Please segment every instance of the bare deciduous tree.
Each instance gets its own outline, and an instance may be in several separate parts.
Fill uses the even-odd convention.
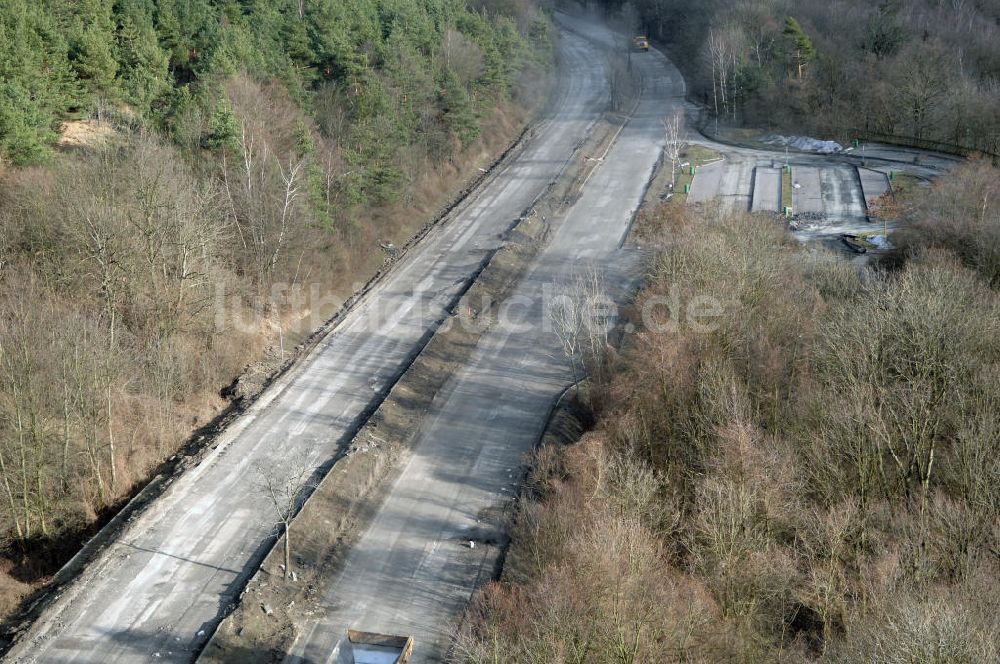
[[[253,258],[252,270],[258,285],[266,287],[271,283],[278,261],[288,242],[290,225],[298,216],[298,202],[301,192],[301,176],[305,158],[289,158],[287,165],[283,165],[273,154],[268,144],[248,122],[244,120],[239,138],[240,154],[236,173],[231,172],[227,161],[223,162],[223,183],[231,218],[243,245]]]
[[[686,145],[684,138],[682,126],[682,115],[678,110],[672,117],[662,119],[665,132],[664,157],[670,162],[671,168],[670,185],[672,190],[676,183],[677,168],[681,153]]]
[[[547,317],[565,355],[570,361],[574,374],[578,379],[589,368],[598,369],[607,348],[609,330],[615,306],[605,289],[603,275],[595,268],[591,268],[572,279],[547,306]]]
[[[293,519],[306,496],[315,486],[307,481],[315,470],[311,465],[302,460],[294,464],[276,467],[258,463],[255,468],[259,481],[259,489],[271,505],[276,521],[275,526],[283,539],[284,577],[288,579],[291,575],[292,527]]]

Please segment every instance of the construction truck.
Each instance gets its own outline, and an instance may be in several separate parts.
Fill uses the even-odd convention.
[[[649,51],[649,42],[647,36],[635,36],[632,41],[633,45],[633,50],[640,51]]]
[[[406,664],[412,652],[413,644],[413,638],[409,636],[383,634],[349,629],[345,638],[341,639],[336,646],[329,661],[339,664]]]

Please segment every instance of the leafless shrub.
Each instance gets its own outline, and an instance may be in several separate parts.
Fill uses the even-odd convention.
[[[883,662],[887,664],[902,664],[911,662],[948,663],[973,663],[995,661],[1000,657],[995,638],[995,626],[962,606],[960,598],[952,597],[921,600],[906,596],[885,605],[886,615],[865,625],[861,624],[833,659],[845,662],[861,660]]]
[[[904,245],[913,251],[926,246],[944,247],[954,252],[965,263],[976,270],[995,287],[1000,285],[1000,170],[977,161],[963,166],[952,176],[940,179],[933,188],[919,197],[912,210],[907,210],[907,217],[912,220],[912,229],[904,235]]]
[[[597,268],[592,267],[572,278],[548,304],[546,313],[548,320],[565,356],[570,362],[575,377],[580,378],[587,372],[601,374],[608,345],[608,336],[615,311],[615,305],[606,289],[603,276]]]
[[[451,28],[446,28],[442,42],[442,56],[446,67],[454,71],[462,85],[467,86],[479,78],[484,69],[482,52],[476,44],[459,32]]]
[[[682,294],[707,293],[727,299],[726,315],[715,330],[698,335],[677,326],[637,334],[609,386],[596,431],[560,453],[559,475],[541,504],[532,505],[531,532],[517,531],[509,559],[513,569],[532,571],[508,578],[517,585],[487,591],[460,643],[479,649],[471,661],[486,661],[490,653],[510,653],[511,661],[621,661],[637,654],[654,661],[687,660],[990,661],[996,658],[997,525],[998,382],[1000,298],[981,278],[941,250],[922,250],[900,271],[858,273],[823,254],[792,248],[771,224],[711,216],[696,226],[684,215],[673,220],[644,297],[665,294],[678,283]],[[619,607],[616,598],[638,603],[676,597],[680,583],[699,588],[698,610],[681,615]],[[608,562],[629,558],[598,532],[647,542],[637,560],[657,560],[657,573],[644,566],[613,568]],[[649,586],[640,592],[621,569],[634,569]],[[624,643],[614,625],[629,625],[639,637]],[[644,650],[647,636],[667,648],[651,656]]]
[[[472,603],[455,644],[461,661],[478,662],[503,661],[597,662],[682,661],[705,637],[705,629],[710,621],[711,601],[702,588],[664,570],[661,548],[654,535],[636,519],[604,509],[600,500],[594,500],[592,483],[578,475],[557,494],[564,498],[555,504],[562,518],[575,519],[575,524],[536,575],[516,586],[497,584],[487,587]],[[621,471],[599,471],[592,465],[610,462],[597,448],[603,445],[595,438],[584,444],[586,451],[568,451],[577,470],[590,469],[589,477],[609,478],[620,485]]]
[[[664,157],[670,164],[671,171],[670,182],[670,187],[673,188],[676,182],[677,169],[681,153],[687,144],[684,139],[683,126],[683,115],[679,112],[675,112],[674,115],[668,118],[663,118],[664,134],[665,140],[663,153]]]
[[[962,422],[977,421],[992,404],[988,390],[979,390],[983,359],[998,356],[994,343],[997,300],[973,278],[946,263],[915,266],[898,279],[872,278],[864,288],[864,299],[879,305],[859,308],[852,303],[837,309],[825,327],[821,340],[818,372],[838,406],[825,416],[824,435],[835,449],[850,449],[862,440],[866,446],[851,455],[859,473],[874,474],[875,489],[883,495],[909,495],[918,489],[924,493],[936,482],[941,459]]]

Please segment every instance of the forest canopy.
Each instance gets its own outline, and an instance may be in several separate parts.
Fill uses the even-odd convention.
[[[289,359],[285,351],[315,329],[383,265],[385,246],[404,245],[518,136],[543,98],[553,51],[547,17],[528,0],[0,0],[0,619],[57,569],[205,423],[262,388],[264,379]]]
[[[691,94],[728,124],[820,133],[842,139],[869,137],[873,139],[899,138],[917,146],[936,147],[932,142],[995,154],[1000,153],[1000,50],[1000,1],[990,0],[943,2],[939,0],[754,0],[749,2],[668,0],[602,0],[610,12],[623,11],[637,27],[669,46],[674,62],[685,72]]]
[[[139,118],[189,147],[217,148],[228,141],[235,126],[224,103],[220,82],[235,73],[283,81],[298,104],[309,111],[329,95],[340,97],[348,113],[356,161],[377,161],[379,148],[364,140],[375,132],[404,144],[441,128],[468,141],[477,135],[476,99],[506,97],[525,59],[532,57],[523,34],[546,39],[545,24],[517,25],[533,19],[518,2],[484,2],[472,7],[462,0],[122,0],[114,1],[0,0],[0,153],[17,165],[45,160],[65,118],[93,116],[96,108],[113,109]]]

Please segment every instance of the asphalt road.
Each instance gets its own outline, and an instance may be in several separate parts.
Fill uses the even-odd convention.
[[[606,104],[605,59],[595,56],[590,42],[570,34],[560,44],[562,68],[550,117],[539,125],[523,151],[406,256],[406,260],[336,327],[302,363],[266,392],[251,409],[224,434],[216,450],[197,467],[185,473],[45,611],[32,630],[8,655],[8,662],[84,663],[189,662],[212,632],[221,609],[232,600],[271,534],[274,520],[272,508],[260,487],[259,466],[276,476],[291,474],[300,466],[315,468],[337,455],[356,424],[356,419],[384,392],[445,314],[448,304],[499,241],[501,235],[559,173]]]
[[[414,635],[413,663],[439,661],[451,638],[454,625],[492,553],[485,545],[470,549],[467,544],[485,510],[511,497],[519,480],[518,469],[539,438],[552,405],[574,377],[555,333],[546,327],[548,295],[557,294],[594,268],[613,292],[620,292],[637,265],[635,250],[620,249],[664,142],[661,120],[684,93],[682,79],[660,54],[652,50],[632,58],[641,71],[645,89],[634,115],[517,288],[509,301],[515,308],[507,324],[501,324],[484,335],[467,364],[443,387],[406,465],[372,523],[350,553],[338,577],[325,589],[323,618],[306,623],[285,662],[300,664],[327,662],[348,629]],[[597,25],[563,17],[561,21],[596,44],[609,43],[613,35]]]

